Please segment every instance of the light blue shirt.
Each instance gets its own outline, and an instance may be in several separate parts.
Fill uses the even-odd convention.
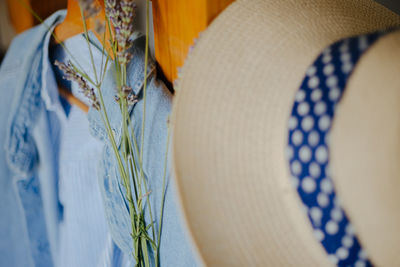
[[[44,59],[48,58],[45,39],[48,27],[40,25],[16,37],[9,49],[0,69],[0,124],[0,141],[5,153],[0,153],[0,266],[55,266],[59,256],[60,224],[64,216],[59,191],[59,162],[61,121],[56,106],[63,103],[48,101],[55,95],[57,99],[57,91],[52,91],[53,96],[49,98],[42,89],[45,83],[55,82],[54,74],[43,74]],[[163,166],[167,133],[167,120],[171,106],[171,94],[155,76],[155,65],[150,61],[147,95],[144,152],[144,170],[151,192],[150,196],[156,228],[157,230],[161,204]],[[102,202],[112,239],[129,256],[132,250],[132,244],[129,213],[126,204],[126,200],[113,155],[110,149],[103,124],[96,110],[90,110],[88,115],[90,132],[103,143],[102,153],[92,160],[98,163],[97,175],[100,188]],[[192,247],[187,237],[178,208],[173,180],[168,174],[168,185],[166,195],[160,254],[161,266],[198,266]],[[143,77],[144,41],[141,37],[135,43],[132,49],[134,56],[128,67],[128,82],[136,94],[143,96]],[[107,73],[102,89],[111,123],[119,144],[120,141],[120,125],[121,117],[118,105],[114,102],[115,86],[114,77],[111,70]],[[131,109],[131,117],[136,138],[140,140],[143,101],[141,97],[139,102]],[[46,20],[45,24],[50,27],[64,18],[65,12],[58,12]],[[148,213],[145,219],[149,222]]]
[[[63,45],[70,53],[65,52],[63,47],[59,45],[51,48],[50,56],[48,56],[48,43],[51,35],[49,31],[46,37],[44,46],[43,57],[42,79],[44,82],[42,86],[42,96],[47,110],[55,112],[58,116],[61,126],[59,156],[59,194],[60,202],[63,206],[63,219],[59,226],[59,240],[56,265],[60,267],[88,266],[99,267],[122,266],[117,264],[121,259],[122,253],[115,254],[116,246],[109,233],[99,188],[97,173],[97,161],[93,160],[101,153],[103,145],[101,141],[90,135],[87,114],[76,106],[71,106],[64,103],[64,109],[57,92],[58,87],[54,80],[54,69],[58,81],[63,81],[65,87],[71,87],[72,94],[88,105],[90,103],[76,83],[69,83],[62,80],[62,73],[51,63],[56,59],[61,62],[66,62],[71,59],[69,53],[79,60],[80,65],[87,74],[94,76],[90,61],[90,55],[86,40],[83,35],[77,35],[66,40]],[[93,57],[96,66],[101,66],[102,52],[95,45],[91,45]],[[96,75],[100,74],[99,68]],[[128,262],[123,266],[129,266]],[[127,260],[127,256],[123,259]]]

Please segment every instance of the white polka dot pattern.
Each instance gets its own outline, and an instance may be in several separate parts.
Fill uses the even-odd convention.
[[[289,122],[289,133],[287,153],[292,177],[292,182],[300,196],[307,214],[314,229],[314,235],[317,241],[321,242],[328,255],[328,259],[337,266],[372,266],[360,244],[355,234],[354,229],[340,204],[335,192],[329,168],[329,135],[336,107],[342,96],[347,81],[354,67],[361,56],[385,31],[347,39],[338,42],[325,49],[308,70],[300,88],[295,96],[295,100]]]

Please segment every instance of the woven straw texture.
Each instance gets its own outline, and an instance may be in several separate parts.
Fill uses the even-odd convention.
[[[324,47],[342,38],[400,24],[400,17],[370,0],[238,0],[225,10],[212,24],[202,36],[185,64],[174,104],[172,124],[173,134],[173,162],[183,213],[194,242],[206,266],[330,266],[326,253],[314,237],[308,218],[302,211],[298,195],[290,183],[288,165],[284,153],[287,140],[287,123],[295,95],[308,67]],[[360,239],[373,261],[379,265],[395,266],[400,264],[400,259],[394,250],[400,246],[400,238],[396,226],[400,225],[400,215],[393,210],[393,203],[399,203],[400,171],[397,163],[400,155],[399,140],[400,125],[395,115],[399,114],[399,76],[395,74],[400,68],[399,34],[393,34],[379,41],[362,59],[347,88],[333,126],[331,152],[333,179],[346,211],[359,232]],[[388,226],[383,235],[376,234],[377,227]],[[388,202],[392,205],[382,209]],[[374,111],[383,108],[379,113]]]

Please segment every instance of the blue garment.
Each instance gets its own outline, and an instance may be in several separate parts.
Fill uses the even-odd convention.
[[[0,106],[2,110],[0,114],[0,122],[2,126],[0,130],[1,147],[3,151],[0,155],[1,190],[0,248],[0,266],[53,266],[58,234],[57,225],[62,215],[62,210],[57,198],[57,176],[58,162],[54,152],[57,148],[58,131],[59,127],[55,115],[45,110],[41,96],[42,79],[41,75],[43,42],[48,28],[42,25],[18,36],[14,39],[2,63],[0,70]],[[63,13],[57,13],[46,20],[47,25],[52,25],[63,18]]]
[[[43,89],[48,79],[54,79],[52,75],[42,75],[45,42],[46,34],[49,28],[64,18],[66,12],[62,11],[54,14],[45,21],[45,25],[40,25],[18,36],[14,39],[0,68],[0,124],[0,140],[3,151],[0,155],[0,266],[28,267],[33,266],[56,266],[59,240],[59,227],[62,220],[63,210],[59,200],[58,183],[60,132],[60,123],[59,118],[51,105],[47,105],[48,99]],[[157,230],[160,211],[165,148],[167,133],[167,120],[171,104],[171,95],[162,83],[156,80],[153,61],[149,67],[147,96],[144,153],[144,170],[151,192],[150,196],[156,228]],[[91,160],[99,162],[98,178],[106,216],[113,239],[125,253],[130,254],[132,250],[132,240],[130,236],[130,221],[124,192],[102,122],[96,110],[90,110],[88,117],[92,134],[105,143],[103,154]],[[166,195],[160,258],[161,266],[197,266],[194,255],[185,233],[175,198],[174,186],[168,174],[169,183]],[[138,39],[133,46],[134,59],[128,65],[128,81],[137,95],[142,95],[143,75],[143,39]],[[120,114],[118,105],[114,102],[115,86],[113,75],[111,70],[104,80],[103,92],[109,117],[117,140],[120,141]],[[140,140],[143,99],[131,109],[131,117],[136,138]],[[149,223],[149,217],[147,213],[146,218]]]
[[[324,248],[328,255],[330,261],[336,266],[372,266],[372,262],[367,257],[351,223],[343,208],[335,190],[329,169],[329,135],[336,110],[349,79],[355,66],[364,53],[382,36],[388,32],[378,32],[345,39],[337,42],[326,48],[310,67],[296,95],[289,123],[289,134],[287,151],[293,183],[307,211],[307,214],[314,229],[314,235]]]
[[[79,58],[79,65],[89,75],[94,76],[93,70],[90,59],[90,53],[85,36],[77,35],[64,41],[64,46],[68,53],[59,45],[51,47],[49,54],[47,44],[52,33],[48,32],[43,46],[44,52],[42,74],[43,79],[42,93],[44,97],[46,108],[57,114],[61,126],[60,135],[59,164],[59,195],[60,201],[63,206],[63,219],[59,226],[59,239],[56,266],[61,267],[72,267],[87,266],[100,267],[121,266],[117,263],[119,255],[114,254],[116,244],[112,241],[106,220],[97,177],[97,161],[92,159],[100,154],[103,146],[102,142],[90,135],[87,114],[76,106],[71,106],[66,103],[62,105],[59,98],[57,84],[54,79],[53,70],[59,82],[63,82],[65,88],[70,88],[73,95],[88,105],[89,101],[76,83],[70,83],[62,79],[63,73],[51,63],[55,61],[66,62],[71,59],[70,53],[75,58]],[[102,50],[91,43],[92,56],[96,66],[100,66],[103,58]],[[128,263],[122,266],[132,266]],[[96,75],[100,74],[99,68]],[[128,255],[123,258],[128,260]]]

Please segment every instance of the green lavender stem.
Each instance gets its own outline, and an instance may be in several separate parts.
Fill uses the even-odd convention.
[[[123,184],[126,190],[130,216],[132,224],[132,233],[137,232],[137,228],[135,224],[135,214],[137,214],[134,203],[132,193],[131,187],[130,180],[124,167],[126,165],[128,169],[128,158],[126,154],[128,150],[127,144],[127,140],[130,137],[125,135],[126,131],[126,121],[127,109],[125,100],[122,104],[123,126],[124,132],[123,130],[122,143],[123,150],[122,157],[123,155],[124,164],[122,161],[117,147],[115,141],[110,125],[109,121],[105,107],[101,90],[98,86],[98,92],[104,117],[104,121],[103,121],[106,126],[108,134],[112,144],[113,149],[118,161],[119,169],[123,182]],[[87,28],[86,23],[84,19],[84,15],[81,9],[81,14],[83,21],[84,28],[86,40],[88,45],[90,54],[90,58],[95,76],[96,84],[100,83],[97,77],[97,72],[95,67],[93,55],[89,41]],[[126,67],[124,66],[121,68],[116,68],[117,72],[121,71],[121,79],[123,84],[127,83],[126,82]],[[138,246],[134,239],[133,246],[134,247]],[[117,78],[117,82],[120,86],[121,82],[118,78]],[[133,256],[137,259],[135,260],[138,261],[137,254]]]
[[[143,161],[144,141],[145,128],[146,112],[146,108],[147,88],[147,78],[148,58],[148,45],[149,25],[149,19],[147,15],[146,22],[146,37],[145,54],[144,73],[143,94],[143,115],[142,120],[141,139],[141,143],[140,160],[141,164]],[[149,11],[149,2],[150,1],[146,0],[146,12],[148,15]],[[142,169],[141,167],[141,176],[143,180],[144,178],[143,167]]]
[[[158,236],[157,240],[156,259],[156,266],[159,266],[159,254],[161,239],[162,225],[163,219],[164,205],[165,201],[166,183],[167,170],[168,162],[169,145],[170,139],[170,133],[169,124],[168,126],[168,130],[166,148],[165,152],[164,165],[163,182],[162,186],[163,190],[162,189],[161,204],[160,214],[159,223]]]
[[[144,140],[145,127],[146,113],[146,109],[147,87],[147,78],[148,80],[147,74],[148,64],[149,42],[149,0],[146,0],[146,32],[145,55],[144,73],[143,92],[143,111],[142,126],[141,141],[140,162],[141,166],[143,162]],[[144,186],[146,191],[148,191],[147,186],[147,184],[144,176],[143,167],[141,169],[141,176],[143,180]],[[147,202],[148,200],[149,213],[151,221],[153,222],[153,218],[152,214],[151,207],[149,200],[149,196],[147,194]],[[154,226],[154,224],[152,224],[152,228],[153,238],[154,240],[156,238],[156,234]]]
[[[88,46],[90,57],[95,78],[96,84],[100,83],[99,82],[97,75],[96,67],[95,67],[93,54],[91,45],[90,45],[88,33],[86,21],[84,15],[84,11],[83,13],[82,7],[80,10],[83,23],[84,29],[84,33]]]

